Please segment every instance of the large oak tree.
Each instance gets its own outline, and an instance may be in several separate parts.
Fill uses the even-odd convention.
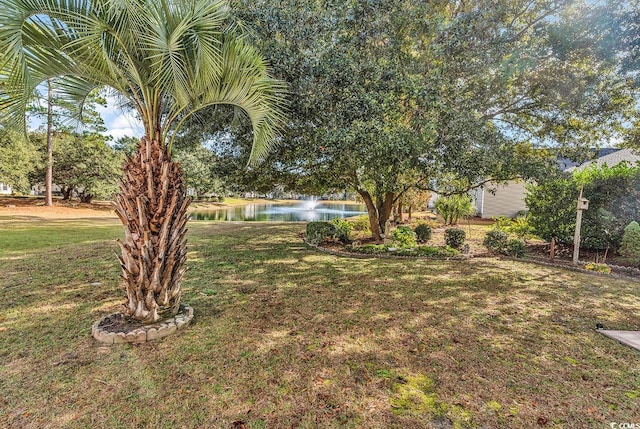
[[[453,1],[435,0],[420,2],[404,0],[263,1],[235,0],[240,18],[254,29],[253,38],[272,61],[277,76],[291,83],[292,118],[279,152],[273,154],[264,173],[277,180],[316,190],[353,188],[363,197],[369,212],[373,237],[378,238],[393,206],[407,189],[416,188],[459,193],[489,181],[536,177],[552,167],[556,153],[572,154],[607,141],[623,129],[633,102],[633,90],[613,59],[599,54],[599,34],[597,28],[576,32],[570,24],[585,13],[596,13],[599,6],[593,2],[554,0],[536,1]]]

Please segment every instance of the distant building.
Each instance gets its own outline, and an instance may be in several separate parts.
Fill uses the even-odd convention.
[[[0,183],[0,194],[3,195],[11,195],[13,192],[11,186],[4,183]]]

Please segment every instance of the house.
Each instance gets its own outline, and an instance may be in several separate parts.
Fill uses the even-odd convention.
[[[0,195],[11,195],[13,191],[12,190],[11,186],[4,183],[0,183]]]
[[[525,203],[526,187],[526,182],[519,180],[513,180],[503,184],[489,184],[471,192],[476,206],[478,215],[482,218],[489,218],[501,216],[514,217],[520,212],[528,210]],[[640,159],[640,155],[630,149],[604,148],[599,150],[594,160],[580,164],[564,158],[558,162],[563,171],[572,172],[581,170],[591,165],[601,166],[605,165],[612,167],[624,161],[634,166]]]
[[[526,182],[522,180],[512,180],[504,184],[489,183],[470,192],[475,203],[478,215],[482,218],[491,218],[500,216],[515,217],[519,212],[526,211],[527,207],[524,200],[526,193]]]
[[[601,167],[605,165],[612,167],[622,162],[626,162],[631,165],[636,165],[640,160],[640,154],[630,149],[609,149],[604,153],[604,149],[599,153],[599,157],[591,161],[578,165],[575,164],[565,168],[564,171],[571,172],[579,171],[589,166],[594,165],[598,167]]]

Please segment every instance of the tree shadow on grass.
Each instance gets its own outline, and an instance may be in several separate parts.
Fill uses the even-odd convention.
[[[523,263],[489,259],[465,261],[383,260],[345,258],[319,253],[300,242],[301,225],[203,224],[194,226],[189,237],[189,269],[184,284],[184,300],[195,307],[197,323],[178,335],[154,344],[101,347],[88,336],[91,324],[103,313],[114,311],[122,296],[112,242],[73,245],[45,254],[36,252],[0,267],[0,274],[16,280],[12,289],[4,279],[2,294],[8,304],[0,313],[0,342],[3,364],[0,374],[6,399],[0,405],[0,419],[26,427],[53,422],[53,426],[119,426],[130,424],[159,427],[230,427],[233,421],[242,420],[256,427],[428,427],[441,418],[489,427],[528,427],[542,418],[586,428],[613,419],[632,421],[635,411],[632,388],[640,383],[634,368],[636,354],[596,334],[591,326],[604,318],[629,327],[636,323],[639,300],[636,284]],[[433,396],[445,408],[442,417],[417,403],[395,408],[406,384],[426,377],[434,381]],[[97,276],[103,283],[97,287],[89,283]],[[68,409],[78,410],[74,418]]]

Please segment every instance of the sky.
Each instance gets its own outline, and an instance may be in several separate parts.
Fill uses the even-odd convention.
[[[117,107],[115,98],[107,97],[107,107],[98,106],[97,110],[103,118],[107,132],[103,133],[106,135],[111,135],[115,141],[124,136],[137,137],[142,137],[144,130],[142,123],[132,112],[123,112],[121,108]]]

